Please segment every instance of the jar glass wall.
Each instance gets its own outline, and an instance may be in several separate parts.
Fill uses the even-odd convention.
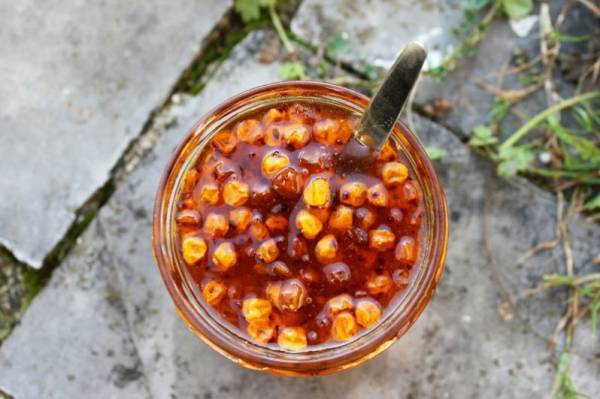
[[[184,177],[187,171],[195,166],[205,146],[216,133],[233,122],[261,110],[292,103],[305,103],[337,108],[360,115],[368,103],[368,97],[341,87],[315,82],[284,82],[260,87],[241,94],[228,100],[203,117],[190,131],[175,151],[166,168],[157,193],[153,223],[153,249],[162,277],[180,315],[190,329],[201,339],[218,352],[246,367],[288,375],[305,375],[324,374],[351,367],[382,352],[410,328],[431,298],[442,272],[447,247],[448,223],[445,197],[432,165],[417,137],[401,122],[397,122],[392,138],[411,169],[422,191],[424,215],[419,237],[420,249],[419,259],[413,269],[408,287],[386,308],[381,320],[377,326],[366,330],[347,341],[322,344],[296,352],[290,352],[252,341],[238,330],[220,318],[218,314],[204,302],[197,286],[191,278],[176,246],[175,215]]]

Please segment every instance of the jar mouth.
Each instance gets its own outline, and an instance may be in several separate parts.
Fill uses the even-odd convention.
[[[418,139],[402,122],[398,121],[392,138],[409,163],[422,190],[425,215],[419,236],[422,245],[419,261],[415,264],[408,287],[395,298],[385,311],[381,321],[376,326],[361,332],[348,341],[317,345],[295,353],[251,341],[223,319],[211,308],[198,299],[202,297],[175,247],[174,213],[182,179],[188,169],[193,166],[212,135],[234,120],[260,109],[289,102],[307,102],[344,108],[354,113],[362,113],[369,101],[366,96],[345,88],[325,83],[304,81],[291,81],[260,86],[231,98],[210,111],[193,126],[176,149],[167,165],[158,189],[153,216],[153,250],[163,281],[183,320],[196,335],[218,352],[244,366],[290,375],[302,375],[334,371],[350,367],[376,355],[388,347],[412,326],[430,299],[441,276],[445,259],[448,230],[447,206],[444,193],[431,163]]]

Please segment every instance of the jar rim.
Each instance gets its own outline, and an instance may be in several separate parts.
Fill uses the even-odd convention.
[[[292,100],[299,97],[343,102],[356,111],[364,110],[369,101],[367,97],[350,89],[326,83],[307,81],[289,81],[263,85],[241,93],[226,100],[204,115],[187,133],[174,151],[166,166],[158,188],[153,214],[152,241],[154,255],[164,283],[182,319],[195,334],[217,352],[244,366],[289,375],[304,375],[336,371],[351,367],[383,351],[412,326],[431,298],[443,271],[448,235],[448,221],[446,199],[432,164],[417,136],[400,121],[396,121],[395,139],[404,140],[405,154],[412,164],[416,176],[426,182],[430,195],[424,196],[425,208],[429,214],[426,218],[428,233],[425,238],[429,244],[427,256],[421,258],[419,264],[414,266],[421,269],[409,286],[403,300],[396,303],[380,323],[351,340],[334,346],[293,352],[267,347],[233,335],[223,330],[223,326],[210,320],[209,311],[192,302],[193,295],[186,286],[185,276],[178,275],[172,254],[171,214],[174,203],[173,194],[186,162],[190,162],[190,151],[198,146],[198,139],[208,140],[217,129],[219,122],[228,118],[237,119],[247,106],[256,106],[268,100],[275,101]]]

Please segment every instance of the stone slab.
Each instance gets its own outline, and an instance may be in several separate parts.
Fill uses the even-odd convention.
[[[21,323],[0,348],[0,390],[18,399],[25,398],[135,398],[149,398],[141,363],[134,344],[121,295],[115,267],[101,225],[94,222],[83,236],[71,255],[54,273],[49,284],[36,298],[22,319]]]
[[[140,133],[151,112],[162,103],[180,74],[190,63],[204,39],[233,2],[217,0],[193,0],[126,2],[115,0],[96,2],[73,0],[52,3],[29,0],[16,3],[5,1],[0,3],[0,18],[3,22],[0,43],[3,52],[1,66],[0,96],[3,100],[0,112],[0,168],[3,176],[0,182],[0,244],[6,246],[18,259],[38,268],[47,254],[63,236],[75,217],[75,211],[109,178],[109,173],[131,140]]]
[[[412,40],[421,41],[428,49],[429,53],[426,67],[436,66],[459,43],[451,31],[465,19],[459,1],[372,0],[367,3],[357,0],[336,0],[324,2],[317,0],[306,0],[301,5],[292,23],[292,32],[316,46],[321,46],[337,34],[344,33],[347,37],[352,49],[341,58],[360,70],[364,68],[364,62],[377,66],[389,67],[404,44]],[[506,76],[500,80],[498,75],[504,69],[510,67],[516,54],[525,55],[531,59],[539,55],[539,37],[536,10],[532,15],[533,24],[524,37],[519,37],[504,17],[493,20],[473,57],[461,59],[454,70],[442,84],[425,76],[420,81],[415,96],[415,101],[422,105],[439,98],[448,99],[452,105],[452,110],[441,118],[441,122],[459,132],[464,136],[469,136],[474,126],[488,123],[491,119],[492,103],[496,96],[488,88],[498,86],[504,90],[523,88],[519,76]],[[597,27],[597,20],[583,5],[575,3],[561,31],[571,34],[593,33]],[[507,117],[504,128],[508,135],[522,124],[528,115],[534,115],[548,106],[544,91],[540,90],[519,105],[519,114]],[[558,74],[555,78],[558,92],[564,99],[574,94],[574,85]],[[556,18],[564,4],[563,0],[552,0],[550,4],[552,18]],[[571,53],[578,49],[566,43],[562,50]],[[580,52],[585,43],[578,46]],[[488,90],[481,84],[486,83]]]
[[[172,150],[195,120],[224,98],[250,87],[278,79],[276,64],[259,64],[254,55],[263,39],[260,33],[242,42],[200,95],[194,98],[182,97],[181,103],[166,110],[170,123],[155,128],[166,129],[160,142],[116,192],[86,235],[94,240],[84,239],[66,263],[82,269],[91,259],[81,253],[109,254],[109,269],[99,260],[93,261],[96,270],[115,270],[115,274],[101,277],[118,286],[117,295],[125,310],[128,329],[121,334],[134,343],[148,391],[152,397],[205,398],[317,398],[478,397],[523,398],[549,396],[555,371],[548,360],[545,337],[549,336],[564,309],[564,296],[553,292],[530,297],[525,290],[537,286],[543,274],[563,271],[563,257],[559,248],[541,253],[519,267],[515,260],[537,243],[554,238],[556,199],[521,179],[506,182],[498,179],[488,161],[469,152],[452,133],[429,121],[415,117],[415,127],[425,144],[448,149],[449,155],[436,166],[447,192],[451,221],[450,242],[445,272],[433,301],[410,331],[384,354],[354,369],[327,377],[298,379],[278,377],[244,369],[230,362],[198,341],[179,319],[154,264],[150,246],[151,214],[155,191],[164,166]],[[20,375],[0,373],[0,387],[9,393],[16,392],[22,377],[37,381],[49,392],[57,380],[64,379],[61,357],[54,361],[54,368],[41,377],[31,358],[49,359],[58,349],[32,336],[39,328],[37,317],[28,315],[0,351],[0,358],[18,368]],[[574,249],[577,272],[590,271],[600,237],[600,229],[575,217],[570,222],[570,234],[577,243]],[[590,395],[600,391],[598,362],[585,356],[575,356],[573,372],[577,386]],[[59,308],[43,298],[60,293],[38,297],[31,307],[65,323],[76,304],[72,301]],[[82,354],[89,350],[89,342],[77,340],[77,329],[66,328],[55,333],[54,341],[71,342]],[[75,275],[78,270],[61,269],[52,281]],[[14,349],[27,339],[29,348],[25,353]],[[81,367],[84,371],[90,359],[83,357]],[[107,376],[99,372],[95,379],[105,381]],[[507,294],[515,307],[506,307]],[[35,397],[27,391],[18,398]],[[489,258],[486,241],[494,261]]]

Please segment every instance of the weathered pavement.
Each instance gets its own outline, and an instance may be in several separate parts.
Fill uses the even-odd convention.
[[[471,153],[451,132],[422,118],[415,119],[416,129],[425,144],[448,149],[449,155],[436,167],[446,189],[451,215],[451,239],[445,273],[435,298],[414,327],[385,354],[348,372],[322,378],[292,379],[266,375],[240,368],[210,350],[190,333],[177,316],[156,269],[150,247],[151,210],[157,183],[169,154],[193,122],[225,98],[251,87],[278,80],[278,62],[262,64],[256,60],[265,42],[264,33],[254,33],[238,46],[199,96],[183,96],[159,115],[153,128],[162,138],[118,189],[60,267],[54,273],[48,286],[34,301],[18,327],[0,348],[0,389],[16,398],[125,397],[229,398],[372,397],[390,398],[405,397],[491,397],[512,398],[547,397],[554,375],[544,338],[550,335],[565,308],[565,297],[554,292],[531,296],[525,291],[538,285],[543,274],[564,272],[563,252],[558,248],[541,253],[519,267],[515,260],[538,243],[555,237],[556,199],[523,180],[504,181],[497,178],[490,162]],[[593,353],[589,325],[582,325],[572,369],[576,388],[593,397],[600,391],[600,366]],[[592,258],[597,255],[600,229],[574,216],[569,224],[577,273],[593,271]]]
[[[108,180],[110,172],[130,142],[139,135],[151,112],[162,104],[178,77],[200,49],[202,42],[230,5],[230,1],[206,0],[199,2],[190,0],[129,2],[114,0],[99,3],[80,0],[52,3],[27,0],[16,3],[6,1],[0,2],[0,19],[3,25],[0,41],[2,49],[0,96],[3,100],[0,112],[0,169],[4,172],[0,184],[0,243],[9,249],[18,259],[35,267],[41,266],[43,259],[64,235],[75,218],[77,209]]]

